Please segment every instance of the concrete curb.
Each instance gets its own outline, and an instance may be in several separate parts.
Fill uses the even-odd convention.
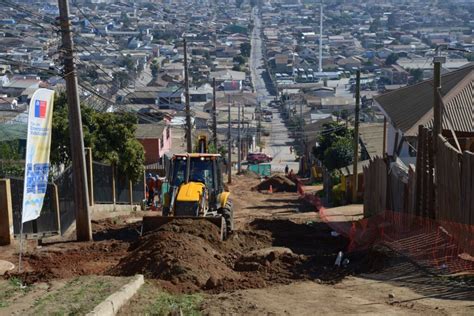
[[[116,292],[112,294],[108,297],[101,303],[94,308],[87,316],[115,316],[118,312],[120,308],[132,298],[144,283],[144,275],[136,275],[130,282],[126,284],[120,289]]]

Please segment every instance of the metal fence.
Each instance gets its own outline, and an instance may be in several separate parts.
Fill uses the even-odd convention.
[[[119,204],[129,204],[131,203],[130,198],[131,198],[130,193],[130,182],[127,176],[117,176],[116,179],[115,183],[116,203]]]
[[[68,167],[51,183],[48,184],[43,207],[40,216],[37,220],[25,223],[23,231],[27,238],[38,238],[65,233],[75,221],[74,189],[72,167]],[[117,176],[112,166],[97,162],[93,162],[93,167],[92,178],[94,203],[119,204],[139,204],[145,199],[146,195],[145,181],[144,177],[135,183],[131,182],[127,176]],[[22,178],[10,176],[12,204],[14,235],[20,234],[23,193],[23,186],[24,182]]]
[[[120,204],[125,204],[140,203],[145,197],[145,183],[143,178],[136,182],[131,182],[127,176],[123,175],[116,171],[114,173],[114,167],[110,165],[105,164],[93,161],[93,170],[92,174],[93,180],[93,189],[94,203],[101,204],[111,204],[115,203]]]
[[[138,204],[142,202],[146,197],[146,192],[145,179],[142,179],[136,183],[132,184],[132,199],[133,203],[137,203]]]
[[[59,207],[60,212],[61,234],[63,234],[75,221],[74,189],[72,177],[72,166],[66,168],[62,174],[54,180],[55,184],[56,184],[58,189]]]
[[[94,161],[92,164],[93,168],[93,191],[94,203],[103,204],[110,204],[114,202],[113,184],[113,170],[112,166]]]
[[[55,198],[56,194],[54,184],[48,183],[43,206],[40,217],[36,220],[27,222],[23,226],[23,232],[26,238],[44,237],[48,236],[57,235],[60,233],[60,223],[57,206]],[[21,220],[23,197],[24,180],[20,178],[10,178],[12,201],[13,223],[14,235],[19,235],[21,227]]]

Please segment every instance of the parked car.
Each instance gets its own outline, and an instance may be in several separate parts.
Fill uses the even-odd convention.
[[[264,153],[250,153],[247,155],[247,159],[248,163],[254,164],[257,163],[262,163],[271,162],[273,158],[270,156]]]

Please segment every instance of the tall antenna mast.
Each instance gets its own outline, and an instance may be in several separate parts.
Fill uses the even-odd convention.
[[[322,63],[322,47],[323,29],[323,3],[321,0],[320,11],[320,27],[319,46],[319,72],[321,73],[323,72]]]

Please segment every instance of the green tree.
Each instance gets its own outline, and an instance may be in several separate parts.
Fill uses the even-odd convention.
[[[350,164],[353,162],[353,154],[354,152],[352,139],[345,137],[337,138],[331,146],[325,150],[323,162],[326,167],[327,168],[332,171],[341,168]]]
[[[246,60],[246,58],[240,55],[237,55],[239,56],[235,56],[233,59],[233,62],[237,62],[240,66],[241,65],[245,64]]]
[[[113,78],[112,83],[117,87],[120,89],[126,88],[129,85],[130,81],[129,75],[127,72],[123,71],[121,71],[113,73]]]
[[[410,69],[409,72],[411,76],[413,76],[414,83],[417,83],[423,80],[423,70],[418,68],[416,69]]]
[[[133,182],[138,180],[143,176],[144,168],[144,151],[142,145],[135,139],[134,135],[136,127],[137,119],[135,115],[128,113],[109,113],[97,112],[90,108],[82,104],[81,109],[84,139],[84,146],[92,148],[93,160],[114,164],[118,167],[119,174],[128,176]],[[51,154],[51,162],[56,165],[63,164],[69,165],[71,161],[69,132],[68,111],[66,97],[64,93],[60,93],[56,98],[53,116],[53,120]]]
[[[380,26],[380,20],[377,16],[377,18],[375,18],[373,22],[371,24],[369,28],[369,32],[373,33],[377,32],[377,31]]]
[[[131,22],[127,14],[128,13],[122,12],[121,15],[120,19],[123,24],[123,27],[126,28],[130,27],[131,26]]]
[[[152,78],[156,78],[158,76],[159,68],[159,64],[157,59],[154,59],[150,66],[152,76],[154,77]]]
[[[321,161],[329,170],[333,170],[349,164],[352,160],[348,162],[346,158],[349,152],[353,151],[352,147],[353,131],[336,122],[323,124],[322,134],[317,138],[318,146],[313,148],[313,153],[316,158]]]
[[[24,148],[21,147],[19,140],[12,140],[10,141],[0,142],[0,177],[9,176],[24,176],[24,163],[19,162],[25,155]]]
[[[120,66],[124,67],[129,71],[134,71],[135,69],[135,63],[131,55],[129,54],[128,54],[122,58],[120,62]]]
[[[399,57],[397,54],[393,53],[392,53],[386,58],[385,63],[387,65],[391,65],[396,64],[397,61]]]
[[[234,65],[232,68],[233,71],[242,71],[241,66],[239,65]]]
[[[341,113],[341,118],[345,120],[348,119],[349,115],[349,111],[345,109],[342,109],[340,115]]]
[[[241,55],[244,57],[250,57],[251,49],[251,44],[247,42],[243,43],[240,46]]]

